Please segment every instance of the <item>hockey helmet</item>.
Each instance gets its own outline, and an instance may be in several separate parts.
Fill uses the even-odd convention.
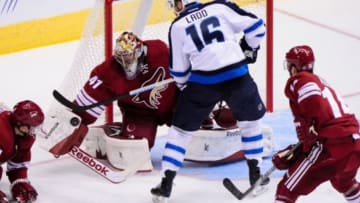
[[[12,120],[15,124],[22,125],[26,125],[30,127],[34,127],[38,126],[43,123],[44,119],[44,114],[40,107],[35,103],[34,102],[29,100],[25,100],[18,103],[14,106],[12,113]]]
[[[304,45],[300,45],[302,46],[296,46],[292,48],[286,53],[284,65],[286,69],[290,71],[291,66],[295,66],[298,72],[303,71],[313,72],[314,63],[315,59],[314,56],[313,51],[310,46]]]
[[[144,48],[143,41],[138,38],[134,33],[125,31],[116,39],[116,42],[114,52],[114,57],[117,62],[121,65],[126,75],[127,79],[131,80],[135,78],[138,72],[138,66],[139,60],[143,55],[144,52]]]
[[[177,15],[184,9],[186,5],[194,2],[198,2],[198,0],[166,0],[169,8],[172,9],[174,9],[176,15]],[[180,3],[182,4],[179,4]]]

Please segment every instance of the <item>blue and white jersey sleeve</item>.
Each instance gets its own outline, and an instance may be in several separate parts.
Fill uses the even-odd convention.
[[[264,21],[253,14],[246,11],[240,8],[235,4],[231,2],[227,2],[223,13],[229,21],[233,28],[236,32],[243,32],[245,36],[247,43],[253,48],[255,48],[259,46],[263,39],[265,35],[265,28]]]

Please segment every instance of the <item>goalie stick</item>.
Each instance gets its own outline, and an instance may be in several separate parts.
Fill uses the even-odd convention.
[[[71,101],[67,99],[56,90],[53,90],[53,95],[58,102],[67,107],[75,111],[85,111],[89,109],[93,108],[97,106],[104,105],[108,104],[116,100],[120,100],[125,98],[129,96],[131,96],[148,91],[161,86],[174,82],[174,78],[170,78],[165,80],[149,85],[130,91],[128,93],[117,95],[111,98],[100,101],[99,102],[88,105],[84,105],[84,106],[77,105]]]
[[[146,160],[146,158],[137,160],[134,160],[134,164],[122,171],[111,168],[102,163],[81,149],[81,148],[74,146],[70,152],[68,153],[69,155],[100,175],[108,180],[113,183],[120,183],[124,181],[130,176],[136,173],[136,172]]]
[[[226,189],[231,193],[239,200],[241,200],[251,193],[255,188],[262,184],[264,180],[265,180],[269,177],[272,172],[276,170],[276,167],[273,165],[269,170],[264,173],[264,175],[261,175],[259,179],[251,186],[244,192],[241,192],[235,184],[228,178],[224,178],[223,180],[223,184]],[[288,157],[299,147],[301,143],[299,142],[284,155],[284,157]]]

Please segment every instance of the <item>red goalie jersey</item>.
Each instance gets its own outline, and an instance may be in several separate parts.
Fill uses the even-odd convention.
[[[113,57],[94,68],[91,73],[90,78],[78,95],[75,102],[80,105],[86,105],[110,98],[120,94],[125,94],[132,90],[170,78],[168,71],[169,59],[169,51],[166,44],[159,40],[153,40],[141,41],[141,49],[140,54],[136,55],[137,51],[124,51],[125,47],[132,46],[129,42],[122,43],[121,36],[117,41]],[[150,148],[153,146],[154,139],[156,132],[156,126],[164,124],[170,124],[173,109],[175,105],[176,95],[176,84],[168,84],[148,91],[117,101],[123,116],[122,122],[123,128],[122,135],[128,137],[133,136],[141,138],[144,137],[148,139]],[[78,115],[82,117],[84,124],[92,124],[103,112],[106,106],[99,106],[83,112],[77,112]],[[136,62],[127,63],[128,57],[134,52]],[[126,33],[122,35],[127,39],[133,37],[133,33]],[[132,63],[136,66],[134,74],[131,73]],[[138,49],[136,43],[133,49]],[[116,50],[120,48],[119,54]]]

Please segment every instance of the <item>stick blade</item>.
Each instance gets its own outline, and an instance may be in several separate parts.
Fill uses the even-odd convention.
[[[234,184],[229,178],[224,178],[223,180],[223,184],[226,189],[235,196],[238,200],[242,200],[245,196],[244,193],[241,192]]]

